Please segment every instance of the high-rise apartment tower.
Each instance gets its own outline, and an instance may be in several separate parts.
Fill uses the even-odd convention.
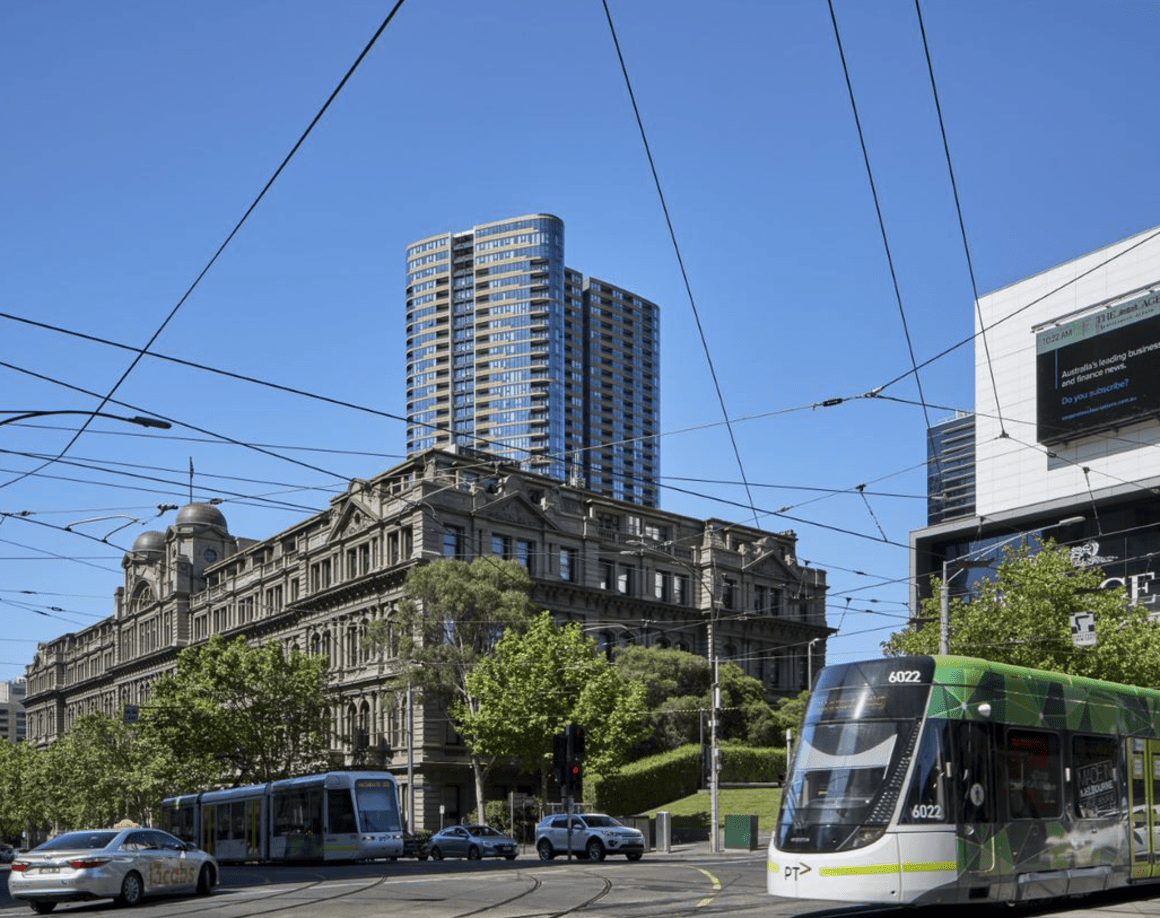
[[[564,265],[564,221],[550,214],[531,214],[422,238],[406,248],[408,455],[434,448],[477,448],[501,456],[524,467],[615,498],[654,507],[658,505],[659,451],[659,307],[627,290],[588,276]]]

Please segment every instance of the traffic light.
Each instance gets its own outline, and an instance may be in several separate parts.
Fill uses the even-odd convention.
[[[558,783],[566,794],[569,761],[568,750],[568,738],[566,732],[554,734],[553,741],[553,770]]]
[[[568,768],[566,793],[572,797],[582,797],[583,793],[583,763],[579,761],[574,761]]]
[[[580,724],[572,723],[566,727],[566,732],[568,748],[568,759],[570,763],[574,761],[583,761],[585,754],[585,747],[586,739],[584,726]]]

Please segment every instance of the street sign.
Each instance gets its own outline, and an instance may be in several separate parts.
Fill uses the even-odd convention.
[[[1073,644],[1077,646],[1094,646],[1098,643],[1094,615],[1090,612],[1080,612],[1071,614],[1071,628]]]

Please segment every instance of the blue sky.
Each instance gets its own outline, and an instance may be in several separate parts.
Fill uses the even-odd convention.
[[[763,527],[797,532],[800,557],[829,571],[830,662],[872,656],[906,617],[909,531],[925,524],[925,427],[973,404],[973,293],[914,3],[835,0],[834,8],[893,261],[892,279],[827,4],[816,0],[607,0],[689,281],[690,301],[600,0],[407,0],[258,207],[183,303],[182,298],[392,9],[390,2],[13,0],[0,6],[0,89],[5,117],[0,208],[0,411],[93,408],[131,366],[131,352],[20,322],[20,318],[140,348],[182,301],[153,351],[369,409],[348,408],[148,357],[121,384],[116,399],[175,422],[168,432],[97,421],[56,464],[25,477],[71,441],[70,416],[0,427],[0,680],[21,676],[37,644],[110,615],[124,552],[140,532],[173,522],[158,506],[187,502],[191,459],[196,499],[219,497],[233,534],[263,539],[318,509],[351,477],[372,475],[399,461],[404,445],[403,247],[414,238],[537,210],[564,218],[568,265],[634,290],[662,306],[663,507],[680,513],[752,521],[741,479],[747,479]],[[921,9],[980,294],[1160,223],[1154,57],[1160,2],[925,2]],[[739,468],[695,324],[696,304],[741,458]]]

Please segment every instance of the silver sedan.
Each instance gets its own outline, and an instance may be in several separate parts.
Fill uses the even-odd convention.
[[[212,856],[163,831],[145,828],[69,831],[15,857],[9,878],[9,892],[13,898],[28,901],[34,913],[47,914],[59,902],[111,898],[126,906],[137,905],[145,895],[189,890],[202,895],[210,893],[219,880],[218,864]]]
[[[470,860],[477,860],[486,857],[503,857],[512,861],[517,855],[517,846],[513,839],[489,826],[476,824],[467,824],[447,827],[430,838],[430,856],[436,860],[441,860],[445,857],[465,857]]]

